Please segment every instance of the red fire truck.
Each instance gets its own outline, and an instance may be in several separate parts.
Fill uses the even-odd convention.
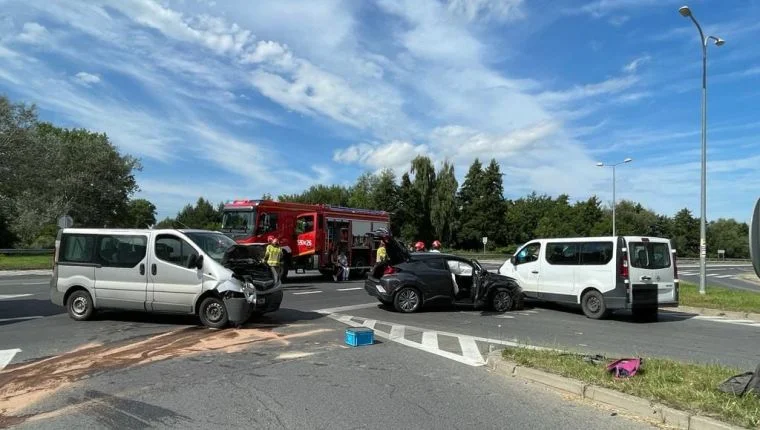
[[[379,228],[389,229],[390,217],[389,212],[335,206],[277,202],[269,200],[236,200],[224,205],[222,231],[238,243],[259,246],[263,249],[266,245],[268,236],[278,237],[284,252],[283,278],[287,277],[288,269],[317,269],[325,275],[332,274],[334,269],[333,260],[342,249],[345,253],[353,270],[364,272],[371,268],[375,261],[375,250],[379,244],[368,233]]]

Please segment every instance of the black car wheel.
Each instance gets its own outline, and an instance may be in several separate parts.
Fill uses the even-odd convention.
[[[67,303],[67,308],[69,316],[73,319],[78,321],[82,321],[90,319],[94,312],[93,302],[90,294],[87,291],[79,290],[72,293],[69,297]]]
[[[421,297],[419,293],[415,288],[409,287],[402,287],[396,294],[394,298],[394,307],[398,312],[407,313],[417,312],[421,305]]]
[[[218,328],[216,329],[224,328],[228,323],[228,315],[226,307],[222,299],[215,297],[207,297],[202,303],[199,310],[199,317],[203,325],[204,325],[210,328]]]
[[[512,294],[508,289],[504,288],[497,288],[492,295],[491,304],[492,309],[497,312],[506,312],[514,309],[516,302]]]
[[[609,311],[606,307],[603,296],[598,290],[591,290],[582,295],[581,304],[583,312],[588,318],[595,319],[601,319],[605,318],[609,315]]]

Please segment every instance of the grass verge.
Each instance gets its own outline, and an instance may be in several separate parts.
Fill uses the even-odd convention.
[[[663,404],[681,410],[705,416],[710,416],[725,422],[750,428],[760,428],[760,396],[749,395],[740,397],[720,392],[717,388],[718,384],[729,377],[744,372],[719,365],[707,365],[683,363],[662,359],[645,359],[641,370],[637,375],[629,379],[616,380],[606,372],[604,365],[595,365],[584,361],[580,355],[555,351],[535,350],[520,348],[508,348],[503,353],[504,358],[523,366],[534,368],[576,379],[593,385],[616,390]]]
[[[51,269],[53,257],[52,255],[0,255],[0,270],[21,270],[44,269]]]
[[[698,286],[690,283],[681,282],[680,289],[680,305],[701,308],[710,308],[730,311],[751,312],[760,313],[760,293],[712,286],[708,286],[705,295],[699,295]]]

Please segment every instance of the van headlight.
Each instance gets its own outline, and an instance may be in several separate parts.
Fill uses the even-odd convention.
[[[255,303],[256,301],[257,293],[255,288],[253,284],[249,282],[244,282],[243,285],[243,292],[246,298],[247,302],[251,303]]]

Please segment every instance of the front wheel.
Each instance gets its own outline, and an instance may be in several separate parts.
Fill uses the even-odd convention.
[[[394,298],[394,307],[398,312],[407,313],[412,313],[418,311],[421,305],[421,297],[419,293],[415,288],[409,287],[404,287],[398,291]]]
[[[602,319],[607,317],[610,312],[606,307],[603,295],[598,290],[591,290],[582,295],[581,304],[583,312],[588,318],[595,319]]]
[[[492,296],[491,302],[491,306],[494,311],[499,312],[506,312],[512,310],[516,307],[516,301],[510,291],[505,288],[496,289]]]
[[[215,297],[207,297],[201,304],[199,311],[199,317],[203,325],[210,328],[214,328],[218,329],[226,327],[228,323],[228,315],[226,307],[222,299]]]

